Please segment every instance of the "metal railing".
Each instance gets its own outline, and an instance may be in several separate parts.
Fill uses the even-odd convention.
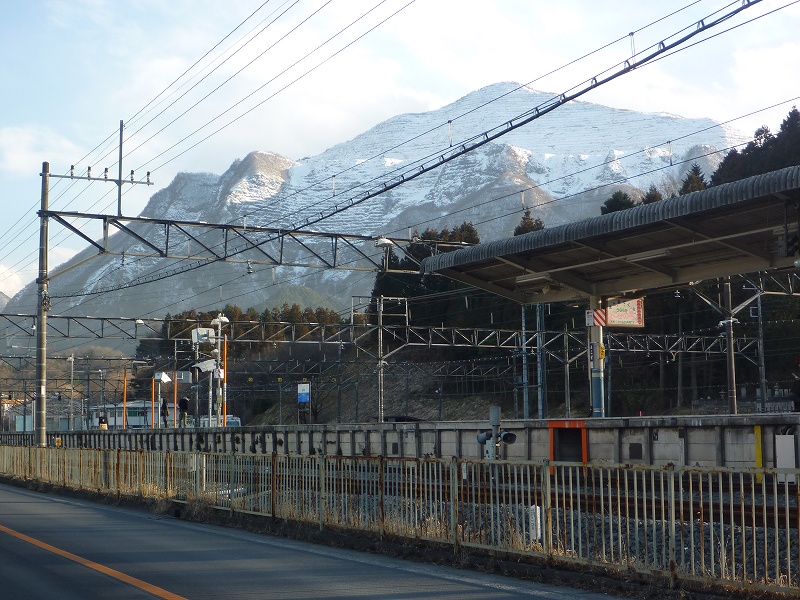
[[[331,527],[425,540],[546,558],[553,562],[578,564],[661,577],[673,585],[689,580],[715,586],[797,593],[800,588],[800,566],[797,470],[624,466],[601,464],[327,456],[261,455],[0,446],[0,473],[8,476],[108,494],[165,499],[202,504],[224,510],[268,516]]]

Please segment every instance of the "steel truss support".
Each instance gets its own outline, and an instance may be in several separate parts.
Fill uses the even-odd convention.
[[[378,323],[362,322],[342,324],[230,321],[228,343],[233,344],[314,344],[334,351],[342,343],[374,357]],[[189,341],[197,323],[179,320],[90,317],[48,315],[48,331],[53,338],[90,339]],[[382,324],[386,357],[407,346],[439,348],[456,347],[489,348],[513,351],[523,349],[519,330],[457,327],[423,327],[388,321]],[[717,336],[704,336],[689,334],[640,334],[607,332],[605,339],[608,349],[617,352],[669,353],[717,354],[725,352],[724,339]],[[572,331],[543,331],[540,337],[542,347],[548,356],[560,361],[564,348],[565,335],[569,346],[570,361],[574,360],[576,351],[585,350],[585,328]],[[29,325],[35,322],[35,315],[0,314],[0,336],[12,334],[19,338],[23,335],[35,339],[35,332]],[[736,354],[748,355],[757,345],[757,338],[738,337],[733,341]],[[0,353],[0,360],[22,358],[29,355],[18,351],[13,353]],[[525,345],[530,353],[537,349],[537,336],[530,336]]]
[[[226,224],[213,224],[202,222],[55,211],[44,209],[39,213],[44,218],[51,219],[80,237],[96,249],[99,254],[195,261],[177,268],[176,272],[187,271],[202,265],[218,261],[275,266],[334,269],[357,271],[384,271],[383,259],[384,251],[375,249],[376,237],[371,236]],[[102,229],[102,236],[97,242],[74,224],[78,221],[96,222]],[[413,241],[403,238],[384,238],[401,250]],[[129,243],[111,243],[109,231],[129,239]],[[72,268],[68,268],[49,275],[52,279]],[[418,273],[407,270],[390,270],[391,272]],[[148,282],[144,279],[121,287]],[[428,245],[436,246],[436,242],[427,241]]]

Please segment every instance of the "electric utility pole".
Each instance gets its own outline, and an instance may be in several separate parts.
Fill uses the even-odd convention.
[[[48,289],[49,283],[48,269],[49,185],[50,177],[110,182],[118,185],[118,216],[122,216],[121,196],[123,183],[152,185],[148,171],[146,181],[136,181],[132,170],[128,181],[122,179],[123,138],[124,124],[120,120],[118,179],[108,179],[108,168],[105,169],[103,177],[91,177],[91,167],[87,167],[87,176],[75,176],[73,165],[69,175],[51,175],[48,161],[42,164],[41,204],[39,213],[40,221],[40,239],[38,273],[37,279],[38,291],[36,331],[37,335],[36,370],[37,387],[35,405],[35,439],[37,445],[43,447],[47,445],[46,434],[46,354],[47,314],[52,306]]]

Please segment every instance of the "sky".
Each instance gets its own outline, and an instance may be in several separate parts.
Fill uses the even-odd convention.
[[[150,197],[182,171],[220,173],[253,150],[276,152],[292,159],[315,155],[397,114],[435,110],[493,82],[514,81],[550,93],[564,93],[662,40],[670,41],[740,5],[741,1],[539,0],[144,0],[3,0],[0,24],[0,192],[0,291],[10,296],[37,276],[41,166],[47,160],[53,174],[84,173],[88,165],[96,177],[106,168],[116,177],[120,120],[125,122],[123,167],[126,179],[132,168],[138,181],[150,170],[155,186],[124,186],[123,215],[138,216]],[[800,95],[800,4],[790,0],[764,0],[688,43],[688,47],[587,93],[582,100],[614,107],[727,121],[748,136],[764,124],[774,132]],[[116,214],[116,185],[52,179],[50,210]],[[53,268],[84,247],[83,241],[51,226],[49,265]]]

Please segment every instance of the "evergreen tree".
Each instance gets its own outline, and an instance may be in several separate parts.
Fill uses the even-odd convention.
[[[651,184],[646,193],[643,197],[641,201],[642,204],[648,204],[656,202],[661,201],[663,198],[662,194],[657,190],[654,184]]]
[[[740,151],[733,149],[725,157],[711,177],[711,185],[718,185],[765,173],[794,165],[800,165],[800,112],[794,106],[782,123],[777,134],[773,135],[767,126],[762,126],[755,131],[753,141],[749,143]]]
[[[282,320],[290,322],[295,324],[304,322],[303,312],[302,311],[298,304],[294,303],[289,308],[288,303],[284,303],[282,313]]]
[[[544,229],[544,223],[538,216],[536,219],[532,218],[530,209],[526,208],[519,224],[514,228],[513,237],[527,233]]]
[[[622,191],[616,191],[611,197],[607,199],[603,206],[601,206],[601,214],[608,214],[633,207],[635,204],[628,194]]]
[[[795,165],[800,165],[800,112],[797,108],[793,108],[782,123],[779,131],[769,149],[770,158],[770,170],[774,170]]]
[[[440,239],[444,241],[465,243],[468,244],[477,244],[480,242],[478,233],[473,224],[469,222],[465,221],[462,224],[456,227],[451,231],[446,228],[441,231]]]
[[[453,229],[445,228],[440,231],[428,228],[421,235],[416,231],[412,237],[419,240],[406,250],[408,256],[399,259],[391,248],[388,256],[390,269],[418,270],[420,261],[436,252],[449,252],[460,248],[462,244],[476,244],[480,242],[479,236],[473,224],[466,221]],[[420,278],[418,274],[409,274],[386,272],[379,272],[376,278],[372,293],[373,299],[380,296],[411,298],[440,294],[466,288],[466,286],[449,278],[431,275]],[[413,325],[429,325],[447,323],[452,323],[451,303],[456,301],[447,293],[440,299],[432,299],[426,302],[424,308],[411,310]]]
[[[700,167],[697,163],[693,163],[689,171],[683,181],[679,193],[681,196],[689,193],[706,189],[708,186],[703,173]]]
[[[136,351],[136,357],[164,358],[173,356],[175,340],[190,340],[192,330],[198,327],[209,328],[212,320],[221,312],[233,323],[242,321],[261,322],[269,323],[266,332],[276,340],[286,339],[280,334],[281,326],[272,324],[281,322],[302,323],[340,324],[342,320],[340,316],[334,309],[323,307],[302,309],[296,304],[285,303],[280,307],[276,306],[265,310],[260,314],[256,309],[251,307],[244,311],[238,306],[229,304],[222,309],[217,309],[207,312],[199,312],[193,309],[174,315],[167,314],[161,329],[161,339],[141,339]],[[231,358],[244,356],[249,352],[249,348],[243,344],[229,344],[228,353]],[[240,331],[237,337],[240,341],[247,339],[247,333]],[[168,334],[170,321],[173,325],[171,341]],[[309,332],[308,326],[300,329],[301,334]],[[255,335],[254,340],[260,340],[260,335]],[[186,323],[181,327],[175,327],[182,322]],[[180,332],[176,337],[175,330]]]
[[[748,177],[748,161],[745,155],[734,148],[725,157],[711,177],[711,185],[713,186],[736,181],[743,178]]]

